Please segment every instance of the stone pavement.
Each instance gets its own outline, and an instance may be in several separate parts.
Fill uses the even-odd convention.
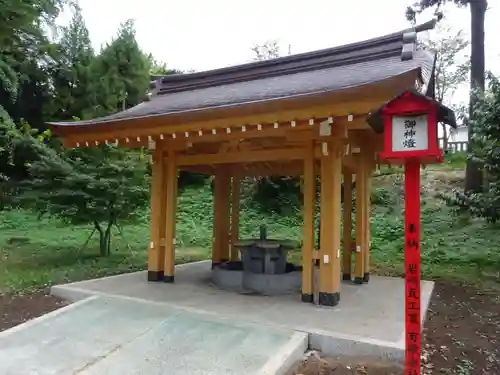
[[[145,271],[57,286],[52,288],[52,293],[60,297],[75,300],[94,295],[120,296],[126,298],[146,300],[193,312],[204,314],[208,317],[224,317],[233,322],[250,322],[258,325],[309,333],[309,347],[325,351],[327,354],[372,356],[398,360],[402,360],[404,344],[404,282],[401,278],[381,277],[372,277],[369,283],[361,286],[346,282],[342,284],[340,304],[334,308],[326,308],[300,302],[300,294],[294,294],[270,297],[253,295],[245,295],[220,290],[211,283],[210,262],[199,262],[176,266],[176,280],[175,284],[155,283],[147,283]],[[421,292],[423,319],[429,303],[433,287],[433,282],[423,281]]]
[[[307,346],[307,335],[281,329],[271,329],[259,325],[229,322],[222,318],[210,317],[171,308],[164,305],[111,297],[91,297],[40,318],[0,333],[0,375],[137,375],[177,375],[270,374],[279,373],[283,362],[274,360],[275,356],[300,358]]]

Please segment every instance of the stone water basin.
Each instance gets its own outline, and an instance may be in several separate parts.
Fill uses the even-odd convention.
[[[300,242],[292,240],[272,239],[246,239],[236,242],[234,247],[238,248],[241,255],[241,261],[228,261],[215,266],[212,272],[212,277],[215,284],[222,289],[238,291],[244,293],[253,293],[265,295],[272,295],[290,293],[299,291],[301,286],[301,267],[295,265],[287,262],[287,257],[288,251],[300,247]]]

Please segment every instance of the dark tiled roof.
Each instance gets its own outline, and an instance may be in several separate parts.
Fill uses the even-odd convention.
[[[416,70],[420,72],[424,88],[428,86],[434,66],[434,55],[428,51],[414,50],[417,32],[433,28],[436,22],[432,21],[412,29],[405,30],[385,36],[343,46],[235,66],[198,73],[171,75],[156,80],[155,94],[151,99],[127,110],[94,120],[51,124],[72,126],[113,122],[128,119],[171,114],[212,108],[236,106],[258,102],[305,96],[338,91],[381,81]]]

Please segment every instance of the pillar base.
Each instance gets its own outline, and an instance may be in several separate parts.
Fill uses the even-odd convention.
[[[371,273],[368,272],[364,273],[363,280],[364,283],[368,283],[370,279],[370,274]]]
[[[147,280],[151,282],[156,282],[165,280],[164,279],[164,271],[152,271],[148,270],[147,276]]]
[[[352,278],[350,273],[348,274],[343,274],[342,279],[344,281],[352,281]]]
[[[339,303],[340,299],[340,293],[332,293],[320,292],[319,295],[319,305],[332,307],[337,305]]]
[[[212,269],[216,266],[222,263],[228,262],[230,260],[228,259],[223,259],[219,261],[212,261],[211,269]]]
[[[314,299],[313,294],[303,293],[301,295],[301,301],[307,303],[313,303],[314,301]]]
[[[364,277],[362,277],[356,276],[354,279],[354,283],[360,285],[364,283]]]
[[[174,281],[175,277],[173,276],[169,276],[165,275],[164,278],[163,282],[164,281],[166,283],[174,283]]]

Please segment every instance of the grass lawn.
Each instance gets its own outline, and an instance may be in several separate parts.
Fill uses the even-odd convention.
[[[146,248],[149,241],[149,219],[147,211],[141,220],[133,225],[122,226],[123,238],[115,228],[112,244],[112,255],[106,259],[98,256],[98,237],[96,233],[86,247],[84,245],[92,231],[92,226],[69,226],[55,218],[45,218],[39,219],[31,213],[22,210],[0,212],[0,293],[33,291],[49,285],[146,269]],[[212,228],[212,198],[208,188],[186,190],[179,199],[179,211],[177,228],[177,262],[182,263],[206,259],[210,258],[210,248]],[[260,223],[267,223],[270,235],[278,235],[290,238],[297,238],[300,234],[300,223],[298,218],[274,217],[259,214],[256,210],[243,207],[241,231],[242,236],[258,236]]]

